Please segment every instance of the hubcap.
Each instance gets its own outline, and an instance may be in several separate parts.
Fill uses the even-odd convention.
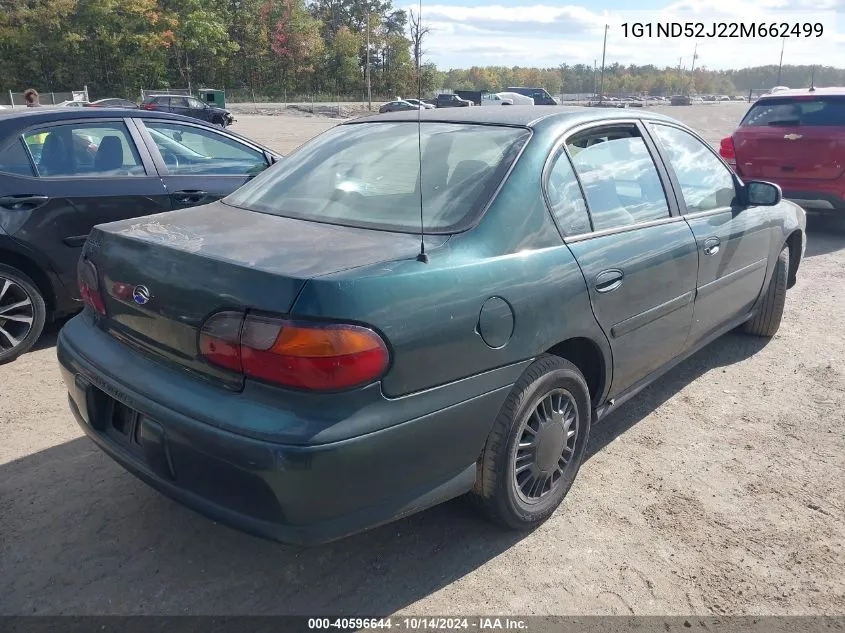
[[[22,343],[31,330],[34,317],[34,308],[30,297],[23,287],[13,281],[0,276],[0,352],[6,352],[12,350]]]
[[[557,389],[544,396],[533,410],[522,420],[518,435],[518,441],[514,450],[512,479],[516,493],[523,502],[531,504],[538,502],[552,491],[562,476],[573,455],[579,427],[578,412],[574,399],[570,393],[563,389]]]

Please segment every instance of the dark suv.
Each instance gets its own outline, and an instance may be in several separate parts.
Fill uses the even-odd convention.
[[[234,122],[234,117],[229,111],[214,106],[210,106],[191,96],[177,95],[147,95],[142,103],[141,108],[145,110],[169,112],[202,120],[224,128]]]
[[[436,108],[459,107],[469,107],[473,105],[473,102],[462,98],[455,94],[438,94],[435,101]]]

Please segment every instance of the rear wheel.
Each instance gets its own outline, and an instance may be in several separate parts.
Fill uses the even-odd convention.
[[[528,368],[512,390],[496,420],[478,464],[478,473],[472,496],[491,519],[509,528],[523,530],[532,529],[544,521],[557,509],[573,483],[582,461],[590,431],[590,399],[588,387],[580,371],[570,361],[551,355],[542,355]]]
[[[43,330],[46,319],[46,309],[44,300],[39,290],[30,278],[17,269],[0,264],[0,363],[11,361],[27,351],[34,345]]]
[[[779,255],[768,287],[754,316],[744,324],[743,328],[745,332],[753,335],[772,338],[779,329],[783,314],[788,283],[789,263],[789,247],[785,246]]]

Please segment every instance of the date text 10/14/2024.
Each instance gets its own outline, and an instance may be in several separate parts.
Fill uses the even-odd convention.
[[[455,617],[404,617],[400,618],[308,618],[308,630],[343,630],[392,629],[414,631],[456,630],[470,630],[483,632],[504,630],[519,631],[528,631],[528,625],[525,619],[506,617],[479,617],[475,618]]]
[[[769,37],[774,38],[820,38],[824,32],[824,24],[820,22],[752,22],[748,23],[736,22],[625,22],[621,26],[625,38],[741,38]]]

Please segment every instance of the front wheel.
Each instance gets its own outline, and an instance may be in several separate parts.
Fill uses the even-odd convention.
[[[495,422],[479,461],[476,482],[471,495],[491,519],[511,529],[528,530],[540,525],[557,509],[572,485],[582,462],[590,430],[591,411],[589,390],[582,374],[571,362],[556,356],[543,355],[528,367],[507,398]]]
[[[777,333],[783,314],[787,289],[790,257],[789,247],[785,245],[777,259],[770,283],[753,317],[742,326],[746,333],[758,336],[771,338]]]
[[[46,309],[44,299],[35,284],[27,275],[12,267],[0,265],[0,364],[13,360],[30,349],[38,339],[44,327],[46,319]]]

